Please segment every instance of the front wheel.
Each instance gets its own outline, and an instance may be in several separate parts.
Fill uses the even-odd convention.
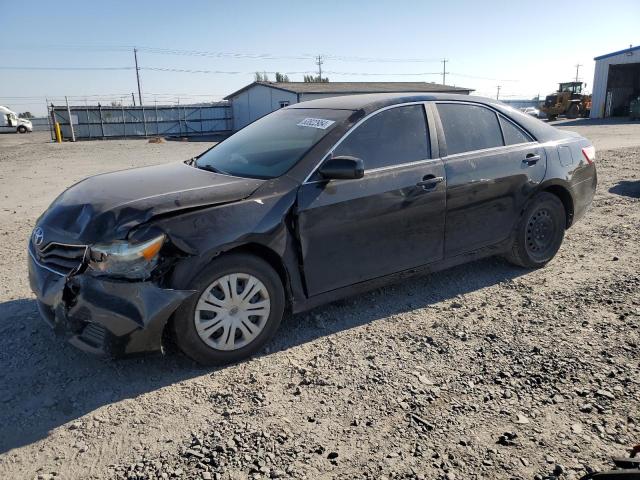
[[[19,133],[23,134],[27,132],[27,128],[24,126],[22,125],[18,127],[17,130]]]
[[[255,256],[243,254],[226,254],[215,260],[191,282],[190,288],[199,292],[179,307],[174,317],[173,330],[176,342],[182,351],[197,362],[206,365],[226,364],[246,358],[260,349],[275,333],[282,319],[285,303],[284,289],[279,276],[267,262]]]
[[[506,256],[507,260],[516,265],[528,268],[540,268],[547,264],[556,254],[562,243],[566,226],[566,214],[564,206],[558,197],[548,192],[541,192],[532,199],[524,212],[516,229],[511,249]]]
[[[567,112],[567,118],[571,119],[575,119],[579,117],[580,115],[580,108],[578,104],[574,103],[569,108]]]

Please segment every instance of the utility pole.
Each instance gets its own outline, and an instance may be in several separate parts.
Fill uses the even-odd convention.
[[[575,65],[576,69],[576,75],[575,82],[578,82],[579,74],[579,68],[583,65],[581,64],[577,64]]]
[[[319,82],[322,82],[322,69],[323,59],[321,55],[318,55],[316,59],[316,63],[318,66],[318,70]]]
[[[499,98],[500,90],[501,90],[501,86],[499,85],[498,84],[497,89],[496,100],[500,99]]]
[[[72,142],[76,141],[71,112],[69,104],[68,98],[69,97],[65,96],[65,99],[67,111],[69,122],[70,130],[71,134]]]
[[[140,83],[140,79],[138,63],[137,56],[137,50],[138,49],[134,48],[134,53],[135,65],[137,81],[139,100],[140,107],[142,105],[141,88]],[[134,104],[135,106],[135,101]]]
[[[446,85],[446,74],[450,72],[447,72],[446,69],[446,64],[448,61],[448,59],[442,59],[443,66],[442,79],[442,84],[445,85]]]

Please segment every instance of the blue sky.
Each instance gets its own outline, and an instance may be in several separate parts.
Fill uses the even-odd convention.
[[[44,113],[45,96],[60,101],[67,94],[77,103],[111,100],[137,90],[134,70],[13,70],[6,67],[68,68],[73,67],[133,67],[133,54],[129,46],[140,46],[140,67],[239,72],[235,74],[189,73],[144,70],[140,72],[145,103],[186,102],[217,100],[252,81],[254,71],[302,72],[316,70],[313,55],[325,55],[323,69],[330,72],[331,81],[442,81],[442,58],[447,58],[447,83],[476,89],[477,94],[495,97],[497,85],[501,85],[501,98],[525,98],[554,91],[557,83],[575,77],[575,63],[581,63],[580,76],[590,87],[593,79],[593,57],[640,43],[640,1],[628,0],[562,2],[554,1],[361,1],[197,1],[65,1],[57,2],[0,0],[3,40],[0,44],[0,103],[20,112]],[[238,55],[208,56],[159,54],[149,49],[201,51]],[[417,59],[425,61],[379,61],[383,59]],[[293,74],[291,80],[302,80],[302,74]]]

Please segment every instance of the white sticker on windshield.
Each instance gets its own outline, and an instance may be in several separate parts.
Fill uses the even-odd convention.
[[[326,129],[330,126],[336,122],[331,120],[312,118],[306,118],[296,125],[300,126],[309,127],[321,129]]]

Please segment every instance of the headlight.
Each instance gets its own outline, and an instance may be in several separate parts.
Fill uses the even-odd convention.
[[[136,243],[125,241],[117,241],[110,244],[99,244],[91,246],[89,268],[98,274],[136,279],[146,278],[157,264],[159,252],[165,240],[165,235],[163,234],[147,241]]]

